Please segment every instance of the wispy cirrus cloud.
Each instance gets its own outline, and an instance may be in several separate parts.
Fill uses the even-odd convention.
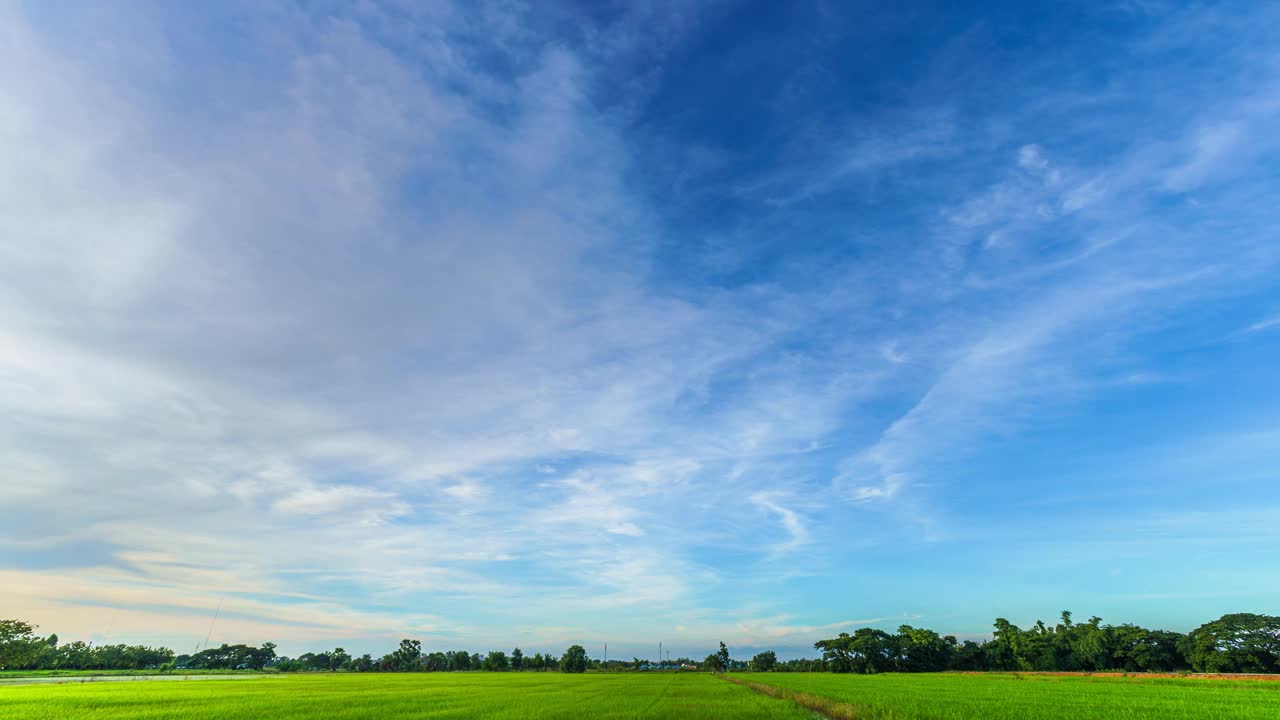
[[[1271,330],[1276,328],[1280,328],[1280,315],[1265,318],[1249,325],[1244,331],[1248,333],[1253,333]]]
[[[192,71],[148,34],[174,19],[159,15],[132,28],[129,16],[106,13],[104,29],[139,39],[138,56],[119,64],[61,52],[69,36],[42,29],[13,9],[6,25],[7,107],[6,246],[4,405],[16,423],[3,451],[33,472],[7,517],[13,535],[36,533],[50,547],[93,541],[110,548],[109,561],[91,572],[121,586],[188,588],[194,595],[164,601],[191,609],[222,596],[229,609],[270,628],[286,588],[383,614],[420,596],[473,598],[493,591],[491,563],[541,567],[588,594],[622,604],[691,600],[684,546],[647,535],[646,524],[682,495],[664,489],[698,476],[700,447],[654,459],[652,448],[703,422],[698,391],[729,364],[751,361],[773,335],[737,321],[737,302],[701,303],[656,293],[638,281],[648,210],[622,189],[623,153],[613,130],[586,107],[586,72],[573,52],[513,36],[506,58],[514,72],[499,77],[444,35],[401,55],[373,18],[317,16],[280,7],[289,29],[249,41],[274,72],[246,79],[214,48],[197,81],[235,86],[211,117],[189,117],[164,100],[169,74]],[[526,489],[524,467],[544,462],[578,464],[552,498]],[[65,576],[12,608],[41,620],[79,581]],[[495,31],[485,11],[432,18],[462,35]],[[753,451],[771,453],[774,430],[756,420],[748,431]],[[84,592],[85,603],[128,606],[137,596]],[[136,561],[164,549],[189,569]],[[753,416],[754,391],[748,382],[734,400],[740,412]],[[259,9],[233,9],[267,28],[282,19]],[[629,544],[585,553],[601,532]],[[371,624],[353,620],[324,634],[373,632]],[[79,519],[63,530],[48,521],[57,513]],[[623,459],[595,466],[591,454]],[[572,601],[548,613],[572,613]],[[152,72],[128,72],[154,61]]]
[[[967,22],[913,74],[854,92],[827,69],[857,62],[827,17],[821,42],[718,63],[698,59],[698,46],[731,8],[634,9],[592,17],[497,4],[378,4],[321,12],[288,2],[209,8],[244,33],[212,39],[181,13],[108,6],[78,17],[13,5],[0,14],[0,276],[0,460],[18,480],[0,484],[4,586],[25,588],[5,608],[57,630],[92,632],[103,613],[119,612],[118,633],[199,640],[208,611],[224,602],[227,640],[388,639],[417,632],[447,643],[503,643],[517,631],[546,650],[591,637],[644,640],[679,625],[689,642],[811,643],[817,633],[919,613],[900,600],[898,547],[936,554],[981,511],[961,498],[995,445],[1138,385],[1110,379],[1197,375],[1142,347],[1155,333],[1195,333],[1195,306],[1247,299],[1266,307],[1276,261],[1269,178],[1256,170],[1275,156],[1276,64],[1265,38],[1250,32],[1174,87],[1133,64],[1062,74],[1064,56],[987,52],[983,22]],[[1262,28],[1222,9],[1211,16],[1138,16],[1120,46],[1173,73],[1190,23]],[[851,620],[845,602],[871,583],[890,589]],[[739,87],[745,72],[770,103],[706,90]]]

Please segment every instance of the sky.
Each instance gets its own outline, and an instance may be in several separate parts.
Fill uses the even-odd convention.
[[[795,657],[842,630],[911,624],[974,639],[999,616],[1024,625],[1062,612],[1185,631],[1224,613],[1280,611],[1280,52],[1280,8],[1271,3],[378,2],[8,2],[0,3],[0,617],[22,617],[65,639],[164,644],[186,653],[203,643],[275,641],[286,655],[335,647],[381,655],[409,636],[431,649],[554,651],[579,642],[593,655],[656,657],[657,645],[697,659],[726,641],[737,658],[768,647]]]

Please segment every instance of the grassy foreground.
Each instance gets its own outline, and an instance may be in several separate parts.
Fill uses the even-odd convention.
[[[0,687],[0,720],[155,720],[180,717],[185,720],[276,719],[319,719],[498,718],[506,720],[582,717],[627,720],[747,718],[765,720],[810,720],[813,714],[798,707],[704,674],[605,674],[567,675],[556,673],[443,673],[435,674],[326,674],[222,681],[132,682]]]
[[[155,670],[140,670],[136,669],[116,670],[94,670],[66,669],[64,670],[0,670],[0,680],[20,678],[53,678],[139,676],[151,677],[160,674]],[[233,676],[253,674],[272,674],[272,670],[253,671],[217,669],[187,669],[175,671],[168,674],[173,676],[188,675],[228,675]]]
[[[781,690],[774,695],[803,702],[830,717],[866,720],[1166,720],[1170,718],[1217,720],[1273,720],[1280,717],[1280,681],[1111,677],[1062,677],[1002,674],[899,674],[861,675],[745,673],[732,675],[730,679]]]
[[[924,675],[735,674],[722,678],[706,674],[441,673],[437,674],[320,674],[220,681],[126,682],[0,687],[0,720],[127,720],[260,718],[264,720],[304,719],[497,718],[506,720],[583,717],[625,720],[736,718],[794,720],[814,718],[813,708],[832,718],[864,720],[1135,720],[1178,719],[1269,720],[1280,718],[1280,682],[1233,680],[933,674]]]

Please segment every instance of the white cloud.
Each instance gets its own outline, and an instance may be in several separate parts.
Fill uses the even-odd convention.
[[[271,506],[273,511],[284,514],[317,516],[328,515],[359,516],[366,524],[381,524],[389,519],[406,514],[409,509],[405,503],[395,500],[392,494],[364,487],[340,485],[327,487],[305,487],[294,491],[274,501]]]
[[[1280,315],[1269,317],[1249,325],[1246,329],[1246,333],[1253,333],[1267,331],[1280,327]]]
[[[773,492],[757,492],[750,497],[751,502],[777,516],[778,521],[787,535],[787,539],[781,542],[772,544],[772,553],[779,554],[789,552],[801,547],[809,542],[809,531],[804,519],[799,513],[779,503],[780,494]]]
[[[1202,183],[1236,152],[1245,135],[1239,123],[1228,122],[1202,129],[1197,133],[1191,153],[1191,157],[1179,166],[1168,171],[1165,177],[1164,184],[1167,189],[1174,191],[1184,191],[1193,189]]]
[[[1002,144],[995,176],[946,194],[941,237],[911,238],[896,256],[808,262],[740,287],[665,287],[654,258],[667,247],[662,214],[639,194],[624,122],[592,103],[598,65],[614,52],[657,53],[632,26],[588,38],[586,50],[536,36],[515,8],[433,4],[382,17],[377,7],[312,14],[287,4],[242,9],[251,47],[191,48],[166,25],[183,19],[103,7],[92,22],[112,43],[84,43],[11,7],[0,11],[0,345],[0,461],[22,479],[0,485],[0,547],[67,553],[76,571],[7,570],[0,585],[23,588],[14,611],[68,632],[91,632],[102,608],[163,605],[149,631],[142,610],[123,610],[122,630],[199,635],[214,598],[228,596],[227,639],[385,636],[414,631],[479,641],[519,626],[554,644],[617,622],[639,637],[677,622],[710,633],[723,607],[702,608],[731,570],[699,562],[699,551],[752,548],[754,562],[818,546],[832,507],[902,508],[922,524],[937,520],[926,491],[937,458],[949,458],[1071,397],[1107,352],[1141,329],[1142,310],[1175,307],[1155,287],[1213,259],[1176,231],[1133,220],[1121,207],[1168,185],[1203,188],[1264,150],[1265,102],[1202,118],[1181,142],[1146,144],[1099,168],[1057,144]],[[842,127],[742,194],[774,201],[773,211],[973,150],[952,110],[924,108],[892,128]],[[811,636],[851,623],[799,625],[777,617],[735,624],[740,642]],[[829,461],[869,437],[827,488]],[[1044,228],[1061,229],[1048,259],[1032,254]],[[897,419],[876,427],[877,412],[909,397]],[[734,241],[732,267],[750,264],[749,243]],[[967,255],[969,236],[988,239],[990,252]],[[761,521],[777,528],[778,542],[760,542]],[[1104,223],[1087,233],[1053,223]],[[245,73],[243,57],[261,60],[261,72]],[[648,619],[615,617],[640,607]]]

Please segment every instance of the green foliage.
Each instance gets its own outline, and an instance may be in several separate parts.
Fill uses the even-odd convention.
[[[0,670],[19,669],[25,668],[37,658],[42,644],[39,638],[33,633],[37,627],[27,622],[15,619],[0,620]]]
[[[825,668],[834,673],[929,672],[945,670],[986,671],[1080,671],[1175,672],[1182,671],[1258,673],[1280,672],[1280,618],[1248,614],[1229,615],[1202,626],[1188,636],[1166,630],[1150,630],[1131,624],[1112,626],[1093,616],[1085,623],[1074,622],[1070,612],[1063,612],[1059,623],[1051,627],[1040,620],[1026,630],[997,617],[991,641],[980,644],[970,640],[960,644],[954,636],[941,636],[931,630],[902,625],[895,636],[878,629],[863,628],[815,643],[815,648],[822,651]]]
[[[1223,673],[1280,673],[1280,617],[1245,613],[1225,615],[1194,630],[1185,638],[1182,647],[1193,668],[1200,672]]]
[[[760,672],[767,672],[772,671],[777,664],[777,658],[774,651],[770,650],[756,654],[751,661],[751,669]]]
[[[257,648],[242,644],[232,645],[224,644],[215,648],[208,648],[190,656],[179,656],[177,664],[182,667],[194,669],[238,669],[261,670],[276,658],[274,644],[267,643]],[[322,656],[324,666],[313,669],[335,669],[329,667],[330,657],[327,653]]]
[[[898,669],[909,672],[930,672],[946,670],[956,647],[956,639],[952,636],[942,637],[932,630],[913,627],[909,625],[901,625],[898,630],[897,642],[898,662]]]
[[[731,661],[728,649],[724,642],[720,642],[718,651],[715,655],[715,668],[717,672],[727,672],[731,667]]]
[[[1163,630],[1151,630],[1130,624],[1111,626],[1094,616],[1084,623],[1074,622],[1070,612],[1062,612],[1060,623],[1050,626],[1040,620],[1026,630],[997,617],[991,640],[981,644],[970,640],[962,642],[929,629],[902,624],[895,635],[876,628],[862,628],[814,643],[822,658],[779,661],[771,650],[757,654],[750,663],[731,659],[726,644],[707,656],[701,667],[716,672],[751,669],[776,672],[830,671],[835,673],[932,672],[947,670],[980,671],[1095,671],[1158,672],[1280,673],[1280,617],[1241,613],[1222,616],[1187,635]],[[619,670],[649,668],[647,660],[615,661],[607,668],[589,659],[581,645],[571,646],[562,659],[541,652],[527,658],[519,647],[509,655],[496,650],[485,657],[462,650],[423,654],[420,640],[403,639],[397,649],[375,662],[370,655],[354,658],[343,649],[302,655],[296,659],[277,657],[273,642],[257,647],[227,644],[176,657],[170,649],[122,645],[93,646],[80,641],[61,643],[56,635],[39,637],[33,624],[13,619],[0,621],[0,670],[156,670],[171,662],[175,669],[310,671],[458,671],[553,670],[579,674],[589,668]],[[694,665],[687,657],[674,662],[678,668]]]
[[[815,648],[823,651],[823,658],[831,672],[842,673],[850,672],[868,674],[896,669],[898,664],[898,644],[895,638],[882,630],[870,628],[858,628],[853,635],[841,632],[836,638],[815,642]]]
[[[0,670],[75,669],[105,670],[154,669],[175,658],[170,649],[125,644],[93,646],[80,641],[60,644],[56,635],[41,638],[35,634],[36,626],[21,620],[0,620]]]
[[[505,653],[501,651],[491,651],[483,661],[481,669],[487,671],[506,671],[510,669],[510,663]]]
[[[580,645],[575,644],[569,647],[560,661],[559,666],[561,672],[568,673],[581,673],[585,672],[588,663],[587,656],[585,649]]]
[[[415,639],[403,639],[398,649],[393,652],[390,657],[393,665],[390,669],[403,671],[420,669],[419,662],[421,655],[421,642]]]
[[[467,651],[458,650],[446,653],[448,664],[448,669],[452,671],[465,671],[473,669],[471,654]]]

